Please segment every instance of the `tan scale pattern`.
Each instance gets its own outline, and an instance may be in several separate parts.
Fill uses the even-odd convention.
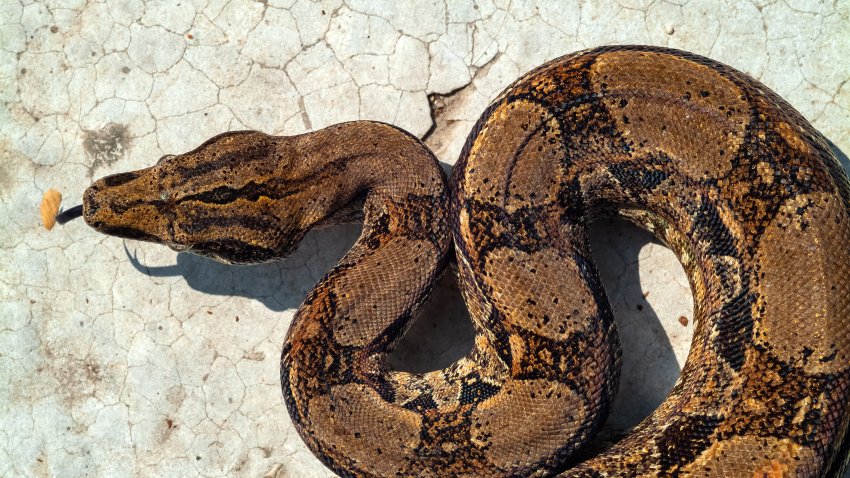
[[[742,143],[750,107],[741,97],[738,86],[707,65],[696,65],[688,59],[657,52],[644,52],[637,54],[630,52],[612,52],[593,64],[592,76],[595,89],[606,91],[605,102],[612,114],[620,131],[640,149],[650,152],[661,151],[676,159],[676,166],[694,178],[714,178],[722,176],[729,170],[733,153]],[[616,73],[626,68],[633,73],[625,77]],[[685,135],[690,135],[689,141],[670,141]],[[652,82],[643,81],[650,77]]]
[[[345,442],[352,457],[378,455],[385,458],[372,462],[354,464],[360,467],[367,466],[374,467],[377,474],[392,475],[396,470],[397,463],[404,461],[410,449],[418,447],[420,439],[419,432],[423,421],[417,412],[398,410],[391,414],[371,403],[380,401],[380,397],[371,388],[357,384],[345,384],[333,388],[329,395],[320,395],[311,401],[310,407],[323,413],[316,413],[315,427],[322,429],[326,435],[325,439],[332,442]],[[381,437],[380,445],[375,446],[375,437]]]
[[[850,218],[839,198],[821,193],[812,195],[800,195],[783,205],[775,223],[766,229],[759,253],[759,263],[765,277],[759,288],[764,305],[764,320],[758,323],[755,340],[771,348],[782,360],[796,365],[811,374],[840,372],[850,361],[850,343],[833,335],[836,329],[840,330],[850,314],[850,282],[836,282],[830,278],[841,277],[843,264],[850,264],[850,247],[839,248],[832,257],[825,257],[819,253],[826,243],[836,242],[850,244]],[[804,270],[812,273],[806,275],[789,273],[795,270]]]
[[[549,248],[532,254],[506,249],[498,249],[491,254],[485,264],[484,273],[493,276],[499,275],[504,279],[492,287],[493,303],[500,310],[504,311],[506,324],[524,328],[538,335],[555,340],[565,340],[572,334],[584,330],[584,325],[589,317],[595,317],[598,312],[592,300],[592,293],[584,283],[570,290],[563,290],[559,278],[580,274],[573,259]]]
[[[505,388],[505,393],[485,402],[472,413],[472,441],[488,447],[493,457],[493,464],[512,473],[522,472],[528,468],[529,464],[539,460],[541,454],[545,457],[554,457],[556,450],[562,446],[562,430],[575,428],[583,419],[584,411],[581,397],[567,387],[556,382],[539,379],[511,382]],[[516,413],[517,408],[528,413]],[[512,430],[510,434],[503,431]]]
[[[793,108],[759,82],[727,66],[684,52],[654,47],[618,46],[584,51],[553,60],[517,80],[489,106],[471,133],[449,183],[422,142],[391,125],[363,121],[341,124],[301,136],[277,137],[255,132],[226,132],[186,154],[165,157],[148,169],[104,177],[87,189],[82,210],[87,223],[103,233],[150,241],[236,263],[260,262],[286,256],[309,228],[346,216],[354,205],[363,205],[364,229],[354,246],[311,292],[297,312],[284,343],[281,362],[283,396],[296,429],[314,454],[339,475],[360,477],[671,476],[753,477],[838,475],[846,464],[850,411],[850,183],[823,138]],[[614,321],[588,247],[586,223],[601,214],[620,215],[647,228],[670,246],[685,267],[695,298],[694,340],[679,380],[660,407],[618,443],[591,457],[582,448],[603,424],[617,388],[620,354]],[[390,369],[387,357],[448,260],[453,240],[460,284],[477,334],[470,354],[446,368],[418,375]]]
[[[340,303],[347,305],[338,307],[338,313],[351,319],[335,323],[332,334],[340,345],[362,347],[366,345],[387,326],[386,318],[393,318],[402,314],[409,305],[406,298],[414,296],[418,290],[423,288],[424,284],[410,281],[406,278],[414,277],[417,269],[436,269],[439,256],[432,244],[426,240],[416,241],[392,241],[383,246],[385,253],[380,255],[366,255],[358,264],[376,272],[367,281],[358,274],[344,274],[340,279],[338,287],[345,295]],[[422,248],[423,254],[421,261],[416,263],[406,259],[406,253],[412,246]]]
[[[811,476],[817,469],[820,461],[811,450],[803,448],[791,441],[772,438],[737,437],[714,444],[682,470],[683,474],[694,477],[717,478],[733,476],[760,478],[769,478],[791,476]],[[753,470],[745,475],[742,470]]]

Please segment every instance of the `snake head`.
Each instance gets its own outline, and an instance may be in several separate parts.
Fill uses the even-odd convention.
[[[100,232],[120,237],[164,244],[178,251],[188,251],[228,263],[256,263],[283,257],[293,250],[306,230],[304,213],[284,202],[298,195],[287,175],[294,153],[282,138],[251,131],[224,133],[209,140],[193,151],[184,154],[163,156],[153,167],[108,176],[98,180],[86,190],[83,200],[83,216],[87,224]]]

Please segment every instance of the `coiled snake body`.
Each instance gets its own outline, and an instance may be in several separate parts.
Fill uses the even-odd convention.
[[[101,232],[162,243],[230,262],[257,262],[285,256],[312,225],[333,220],[362,199],[365,226],[356,244],[310,293],[293,320],[281,354],[283,396],[295,426],[310,449],[340,476],[635,476],[823,476],[840,472],[848,446],[842,445],[850,413],[850,195],[847,177],[822,137],[793,108],[757,81],[724,65],[685,52],[651,47],[624,46],[594,49],[559,58],[518,79],[489,106],[469,136],[449,184],[430,151],[415,138],[391,126],[372,122],[345,123],[300,136],[277,137],[255,132],[225,133],[186,154],[164,157],[155,167],[100,179],[85,192],[83,210],[86,221]],[[661,406],[615,446],[579,464],[574,455],[602,425],[616,391],[620,353],[612,314],[589,250],[586,224],[600,214],[616,214],[651,230],[679,256],[693,289],[696,321],[692,348],[678,381]],[[477,333],[470,353],[446,369],[417,374],[389,369],[386,357],[449,258],[453,240],[461,287]]]

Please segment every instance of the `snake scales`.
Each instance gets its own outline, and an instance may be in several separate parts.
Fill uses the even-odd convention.
[[[355,245],[309,294],[295,316],[282,350],[281,371],[283,394],[293,422],[307,445],[324,463],[342,476],[655,476],[825,476],[840,473],[849,447],[844,440],[850,409],[850,184],[824,139],[792,107],[760,83],[729,67],[683,51],[626,45],[583,51],[551,61],[517,80],[489,106],[470,134],[449,183],[431,152],[415,138],[390,125],[361,120],[298,136],[278,137],[251,131],[219,134],[188,154],[164,157],[153,168],[104,177],[85,191],[82,213],[87,223],[103,233],[150,241],[236,263],[267,261],[287,255],[311,226],[336,220],[361,203],[365,226]],[[693,289],[696,321],[692,348],[677,383],[660,407],[613,447],[580,463],[574,456],[602,426],[617,388],[620,351],[612,314],[589,250],[586,224],[601,214],[615,214],[647,228],[678,255]],[[453,240],[462,291],[477,333],[470,353],[444,370],[415,374],[389,369],[386,357],[451,256]]]

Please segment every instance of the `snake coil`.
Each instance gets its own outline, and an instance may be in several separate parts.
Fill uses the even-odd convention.
[[[315,455],[341,476],[584,476],[835,476],[845,467],[850,401],[850,191],[847,177],[823,137],[794,109],[762,84],[727,66],[689,53],[656,47],[620,46],[581,51],[552,61],[519,78],[488,107],[469,136],[449,183],[432,154],[419,140],[390,125],[361,120],[298,136],[280,137],[254,132],[225,133],[186,154],[164,157],[152,168],[101,178],[85,192],[82,214],[88,224],[105,233],[157,242],[231,262],[260,262],[286,256],[311,226],[336,219],[362,201],[365,228],[354,246],[311,292],[294,317],[283,347],[280,372],[284,398],[295,427]],[[574,456],[602,426],[617,388],[620,354],[614,320],[588,246],[587,223],[604,213],[623,217],[651,231],[676,253],[687,274],[694,295],[695,329],[691,350],[680,377],[664,402],[619,443],[581,463]],[[391,370],[386,358],[450,257],[453,241],[461,288],[477,333],[470,353],[447,368],[420,374]]]

